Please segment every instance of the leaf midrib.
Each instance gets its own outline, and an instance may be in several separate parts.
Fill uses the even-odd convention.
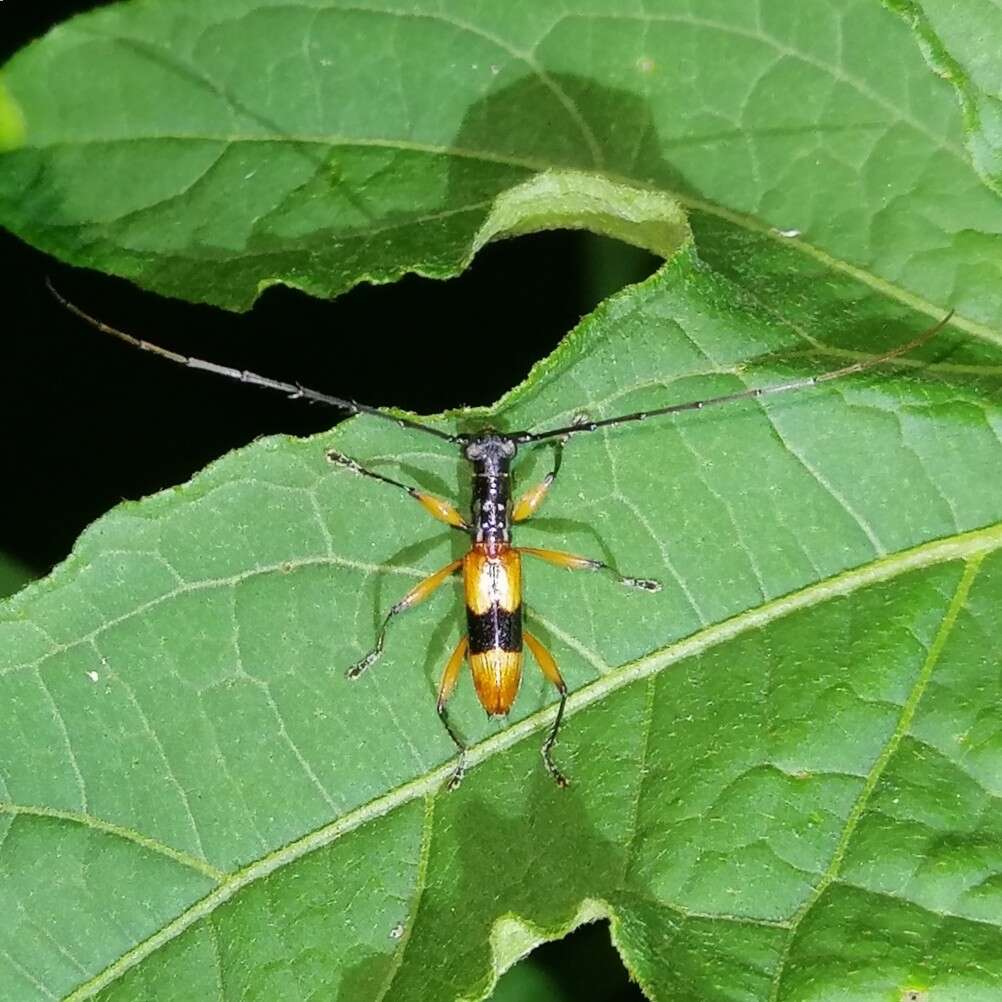
[[[565,713],[569,717],[629,684],[652,677],[673,664],[801,610],[895,578],[909,572],[957,560],[969,564],[963,580],[970,583],[979,563],[989,554],[1002,548],[1002,521],[974,531],[953,535],[878,559],[743,612],[620,667],[586,685],[569,696]],[[448,762],[354,809],[342,817],[257,860],[230,875],[218,887],[69,995],[66,1002],[77,1002],[90,997],[250,885],[310,853],[418,798],[434,797],[452,774],[453,762]],[[468,771],[549,725],[557,709],[553,704],[467,749]],[[155,849],[157,842],[135,832],[133,840]],[[915,688],[903,708],[896,734],[915,697]],[[837,860],[834,855],[826,887],[837,878]],[[868,776],[868,783],[884,759],[883,752]],[[961,591],[957,591],[950,606],[953,611]],[[179,861],[175,850],[170,850],[172,860]],[[110,830],[105,822],[95,823]]]

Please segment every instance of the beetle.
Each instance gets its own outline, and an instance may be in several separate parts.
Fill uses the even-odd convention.
[[[561,551],[512,545],[512,525],[531,519],[558,475],[566,434],[558,435],[553,468],[540,483],[513,502],[511,468],[522,439],[532,441],[527,432],[510,435],[489,428],[474,435],[460,434],[443,436],[461,448],[462,455],[472,466],[471,510],[468,519],[453,504],[361,466],[357,461],[334,450],[326,452],[329,460],[355,472],[406,491],[436,519],[469,535],[471,544],[467,553],[424,578],[391,608],[371,650],[347,670],[347,678],[357,679],[382,653],[386,632],[394,617],[425,600],[453,574],[463,573],[467,628],[445,666],[438,691],[437,712],[461,756],[448,785],[454,789],[463,778],[466,748],[450,723],[445,707],[455,688],[464,657],[469,663],[476,693],[489,718],[509,714],[522,679],[523,645],[527,645],[546,678],[556,687],[560,698],[557,714],[541,749],[546,768],[560,787],[569,782],[553,761],[552,752],[569,692],[553,657],[536,636],[523,629],[521,556],[532,556],[564,568],[610,572],[622,585],[652,591],[661,590],[658,581],[626,576],[607,563]],[[584,426],[580,421],[571,428],[578,430]]]
[[[867,370],[918,348],[948,324],[953,311],[910,341],[874,357],[808,377],[596,420],[581,414],[570,424],[541,431],[503,432],[489,427],[475,433],[453,433],[355,401],[174,352],[103,323],[64,298],[49,282],[49,290],[67,310],[101,332],[181,365],[339,409],[350,415],[367,415],[434,437],[458,449],[471,468],[471,502],[468,517],[450,502],[363,466],[360,462],[331,448],[326,454],[330,463],[405,492],[437,520],[469,536],[470,546],[466,553],[425,577],[391,607],[369,652],[346,670],[347,679],[358,679],[382,654],[388,629],[397,616],[423,602],[455,574],[462,574],[467,628],[445,664],[438,689],[437,713],[460,755],[447,787],[454,790],[464,778],[467,748],[448,718],[447,707],[465,659],[469,664],[477,697],[489,717],[508,715],[521,685],[525,645],[560,696],[557,711],[540,750],[546,769],[560,788],[569,783],[552,756],[569,692],[553,656],[535,636],[523,628],[521,557],[528,556],[571,570],[606,572],[624,586],[655,593],[662,587],[657,580],[628,576],[603,561],[562,551],[512,545],[512,527],[533,517],[559,474],[565,444],[573,436],[691,410],[804,389]],[[521,446],[553,443],[554,463],[542,481],[512,500],[512,465]]]

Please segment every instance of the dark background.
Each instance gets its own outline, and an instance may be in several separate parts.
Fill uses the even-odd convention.
[[[239,315],[150,295],[122,280],[66,267],[0,230],[0,262],[3,278],[4,356],[0,368],[0,390],[6,431],[2,458],[6,487],[0,494],[0,550],[40,576],[67,555],[81,529],[122,499],[134,499],[187,479],[211,460],[261,435],[279,432],[306,435],[328,428],[338,417],[334,412],[174,366],[101,336],[58,306],[44,286],[46,275],[67,298],[106,322],[173,349],[355,399],[428,413],[465,405],[487,405],[525,377],[533,363],[546,356],[581,317],[610,292],[651,272],[657,262],[640,252],[583,233],[553,232],[490,245],[461,277],[444,283],[410,276],[388,287],[360,286],[332,303],[278,287],[268,290],[249,314]],[[627,978],[602,926],[593,926],[539,950],[502,982],[497,998],[613,1002],[643,999]],[[0,3],[0,63],[51,26],[94,3],[14,3]],[[477,361],[478,344],[507,345],[504,358],[492,351],[488,365]]]

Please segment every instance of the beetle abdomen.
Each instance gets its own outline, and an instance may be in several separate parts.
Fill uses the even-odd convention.
[[[486,546],[476,545],[464,558],[463,566],[469,642],[469,661],[478,698],[489,716],[508,714],[521,682],[522,646],[521,560],[518,553],[507,547],[493,547],[493,553]]]
[[[493,716],[505,715],[509,712],[519,689],[521,679],[522,651],[506,651],[496,648],[477,654],[470,653],[469,658],[474,683],[478,698],[488,715]]]

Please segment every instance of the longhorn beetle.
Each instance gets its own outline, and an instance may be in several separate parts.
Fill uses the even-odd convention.
[[[571,436],[671,414],[811,387],[869,369],[920,347],[946,325],[953,311],[914,339],[880,355],[813,376],[597,420],[581,415],[570,424],[534,433],[529,430],[506,433],[488,427],[477,433],[451,433],[350,400],[170,351],[100,322],[61,296],[49,283],[50,291],[66,309],[101,332],[179,364],[346,411],[350,415],[370,415],[456,446],[472,467],[472,497],[469,518],[452,503],[362,466],[359,462],[332,449],[326,452],[329,462],[407,493],[436,519],[470,536],[471,546],[465,554],[424,578],[391,607],[368,654],[347,669],[347,678],[356,679],[381,656],[388,627],[397,615],[421,603],[454,574],[462,572],[468,627],[447,662],[438,688],[437,711],[460,756],[447,787],[455,789],[464,776],[466,747],[449,721],[447,707],[464,659],[468,659],[478,700],[490,717],[508,715],[521,683],[524,642],[559,695],[557,713],[540,750],[547,770],[561,788],[569,783],[551,757],[569,692],[553,657],[533,634],[523,630],[521,556],[531,556],[569,570],[605,571],[624,586],[655,592],[662,586],[655,580],[627,576],[602,561],[560,551],[512,545],[512,525],[533,517],[559,473],[564,445]],[[551,472],[512,503],[511,467],[520,446],[553,442],[554,456]]]

